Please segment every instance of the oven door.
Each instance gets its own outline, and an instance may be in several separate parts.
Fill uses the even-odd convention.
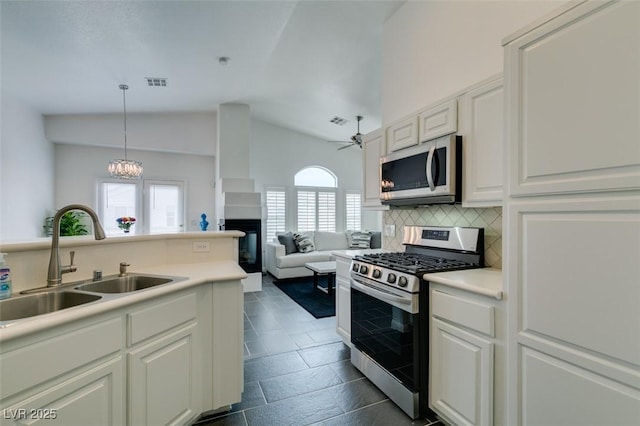
[[[392,289],[385,291],[376,288],[376,283],[362,277],[352,275],[351,282],[351,342],[359,351],[366,355],[406,387],[413,392],[419,392],[419,340],[418,295],[407,294],[409,299],[398,296],[399,291]]]
[[[393,153],[380,159],[380,199],[383,204],[394,205],[407,205],[420,203],[455,202],[461,197],[458,190],[459,180],[459,165],[461,138],[454,135],[450,135]]]

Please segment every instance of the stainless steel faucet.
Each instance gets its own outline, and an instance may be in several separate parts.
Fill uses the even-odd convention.
[[[47,281],[47,287],[53,287],[60,286],[62,282],[62,274],[70,272],[74,272],[77,268],[73,264],[73,260],[74,252],[71,252],[71,264],[63,267],[60,262],[59,247],[60,221],[63,215],[67,212],[73,210],[80,210],[86,212],[90,217],[93,223],[94,233],[95,240],[101,240],[106,238],[105,233],[99,221],[97,214],[90,208],[84,205],[78,204],[72,204],[59,209],[54,217],[52,226],[53,232],[50,258]]]

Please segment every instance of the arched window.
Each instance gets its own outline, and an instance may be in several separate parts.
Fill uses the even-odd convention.
[[[336,206],[337,178],[334,173],[325,168],[317,166],[312,166],[300,170],[294,177],[294,181],[296,188],[297,207],[296,212],[296,228],[299,232],[316,230],[336,232]]]
[[[317,166],[311,166],[313,167],[308,167],[301,170],[294,176],[294,183],[296,186],[319,187],[326,187],[337,188],[337,177],[329,170],[325,168]]]

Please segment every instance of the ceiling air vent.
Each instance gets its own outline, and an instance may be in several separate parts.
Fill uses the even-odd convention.
[[[147,77],[146,79],[149,87],[166,87],[167,85],[167,79],[165,78],[153,78]]]
[[[345,119],[337,116],[334,116],[331,120],[330,118],[330,122],[335,124],[338,125],[342,126],[348,122],[349,121]]]

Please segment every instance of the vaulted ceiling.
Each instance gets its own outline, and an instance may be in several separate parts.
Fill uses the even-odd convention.
[[[219,103],[236,102],[249,104],[254,117],[328,140],[346,140],[356,131],[355,115],[365,116],[360,128],[364,133],[380,126],[381,40],[383,22],[406,0],[376,1],[271,1],[1,1],[1,94],[18,98],[44,114],[116,113],[122,111],[122,92],[117,88],[120,83],[128,83],[127,110],[133,112],[215,111]],[[167,78],[167,87],[148,87],[146,77]],[[334,115],[348,119],[347,125],[338,126],[329,122]],[[230,57],[227,66],[220,66],[218,57]]]

